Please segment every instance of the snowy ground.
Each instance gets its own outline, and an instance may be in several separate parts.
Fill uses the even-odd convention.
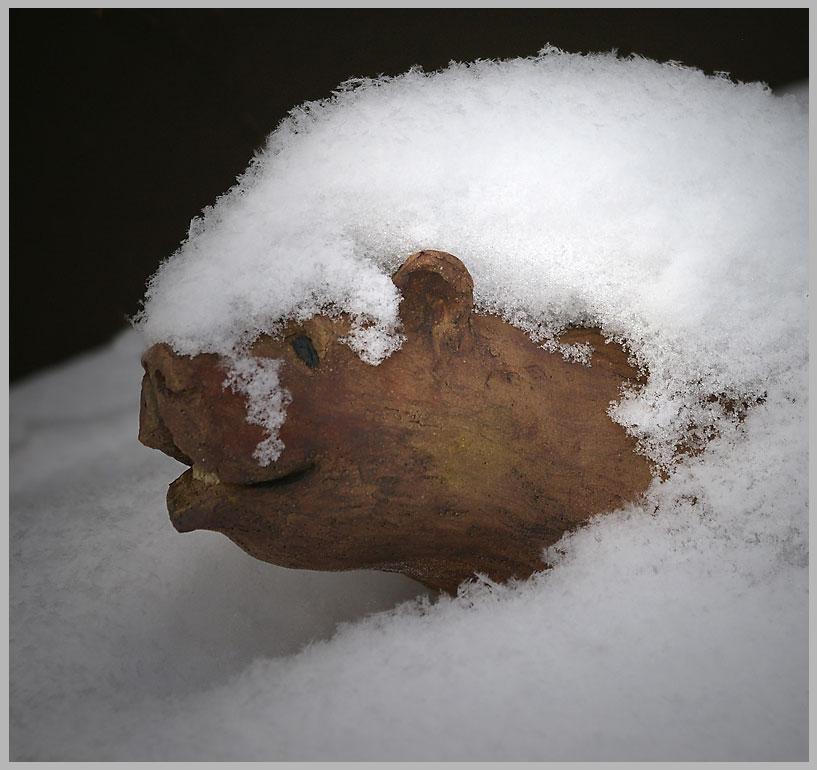
[[[384,353],[397,305],[386,276],[419,237],[462,257],[474,275],[477,301],[542,337],[571,321],[593,322],[626,340],[650,373],[649,388],[624,398],[612,416],[641,439],[643,450],[665,470],[638,504],[600,518],[547,554],[554,568],[515,586],[469,585],[455,598],[434,599],[407,578],[375,573],[321,574],[280,569],[254,561],[218,534],[176,534],[167,518],[163,496],[182,466],[136,441],[142,338],[128,331],[106,348],[12,387],[10,409],[10,610],[11,758],[21,760],[805,760],[808,756],[808,595],[807,114],[795,100],[672,67],[550,54],[537,63],[454,70],[434,80],[415,73],[390,85],[368,85],[300,113],[272,139],[267,160],[198,224],[186,245],[155,280],[143,325],[150,339],[167,337],[183,347],[238,353],[243,338],[275,320],[268,303],[277,297],[281,314],[314,311],[316,284],[376,325],[368,340]],[[467,158],[486,157],[481,133],[463,142],[442,136],[450,125],[461,128],[511,93],[516,118],[493,129],[514,134],[482,167]],[[393,174],[386,203],[354,153],[377,151],[366,126],[383,127],[381,169]],[[712,436],[693,457],[672,457],[674,442],[695,439],[695,424]],[[741,422],[708,397],[745,398],[749,409]],[[428,109],[407,109],[427,102],[451,114],[429,130]],[[274,209],[286,191],[303,218]],[[535,131],[554,109],[557,113],[545,143]],[[443,170],[439,185],[428,183],[437,162]],[[224,300],[208,305],[208,287]],[[305,215],[314,203],[325,220]]]
[[[807,755],[807,568],[782,565],[756,580],[737,568],[734,554],[689,549],[689,538],[706,539],[682,516],[675,529],[628,518],[575,539],[573,555],[551,573],[514,589],[477,589],[454,600],[409,605],[361,620],[426,592],[408,579],[380,573],[325,574],[281,569],[252,560],[223,537],[209,533],[176,534],[163,507],[166,487],[182,466],[136,442],[141,340],[127,332],[109,347],[13,388],[11,399],[11,758],[20,760],[295,759],[804,759]],[[770,489],[785,492],[785,477]],[[334,635],[335,624],[353,621]]]

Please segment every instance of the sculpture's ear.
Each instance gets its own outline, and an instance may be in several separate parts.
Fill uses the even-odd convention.
[[[394,275],[392,280],[403,296],[400,306],[400,313],[404,329],[410,332],[436,334],[443,331],[450,332],[466,326],[473,306],[473,281],[465,265],[453,255],[441,251],[425,250],[411,255]]]

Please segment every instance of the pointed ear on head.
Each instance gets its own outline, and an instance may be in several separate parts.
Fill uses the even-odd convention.
[[[465,265],[453,255],[441,251],[425,250],[411,255],[391,279],[404,297],[399,307],[404,329],[409,332],[421,333],[426,332],[433,334],[437,331],[452,330],[466,325],[473,306],[473,281]]]

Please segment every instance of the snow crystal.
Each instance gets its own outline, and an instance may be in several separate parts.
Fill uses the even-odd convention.
[[[400,347],[399,297],[389,277],[409,254],[426,247],[460,256],[473,275],[477,310],[501,314],[546,347],[582,361],[588,351],[559,343],[560,330],[585,323],[624,343],[649,376],[642,390],[623,393],[609,414],[636,437],[657,471],[643,501],[596,518],[543,553],[553,568],[506,587],[478,577],[453,597],[433,599],[405,577],[374,573],[321,574],[280,569],[251,559],[213,532],[176,535],[167,519],[163,495],[179,464],[136,443],[139,371],[135,333],[96,354],[11,389],[10,758],[45,760],[805,760],[808,756],[808,290],[807,99],[643,59],[572,55],[549,49],[533,59],[452,65],[444,71],[346,83],[329,99],[295,108],[236,186],[191,226],[189,238],[152,278],[138,325],[148,342],[167,341],[181,353],[218,352],[234,363],[225,383],[248,396],[249,417],[270,433],[258,460],[273,461],[287,400],[280,363],[249,364],[245,348],[256,335],[319,312],[347,312],[354,322],[346,343],[373,366]]]
[[[246,396],[247,402],[247,422],[259,425],[270,435],[259,443],[253,455],[260,465],[265,466],[278,459],[284,447],[283,443],[277,436],[284,419],[286,407],[291,400],[291,394],[279,384],[279,371],[283,363],[280,359],[256,358],[240,358],[232,362],[228,367],[228,376],[223,385]]]

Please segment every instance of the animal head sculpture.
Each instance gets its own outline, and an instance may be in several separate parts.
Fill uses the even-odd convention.
[[[192,467],[170,486],[167,500],[172,523],[180,532],[202,529],[220,531],[251,555],[281,566],[322,570],[375,569],[403,573],[436,590],[454,591],[459,583],[479,572],[499,582],[542,569],[541,550],[594,515],[615,509],[645,491],[651,477],[646,460],[634,452],[634,442],[605,412],[625,381],[637,377],[622,348],[591,330],[570,330],[563,342],[589,341],[595,348],[590,367],[572,363],[535,345],[525,334],[496,316],[473,314],[472,279],[464,265],[450,254],[427,250],[411,256],[392,278],[403,298],[399,309],[406,339],[400,350],[377,366],[370,366],[339,341],[351,329],[348,320],[319,316],[287,327],[281,338],[261,337],[252,346],[252,355],[285,360],[279,378],[292,397],[280,435],[285,447],[278,460],[264,468],[252,456],[265,433],[247,420],[245,398],[224,386],[226,371],[218,355],[179,356],[166,344],[156,344],[145,353],[139,439]]]

